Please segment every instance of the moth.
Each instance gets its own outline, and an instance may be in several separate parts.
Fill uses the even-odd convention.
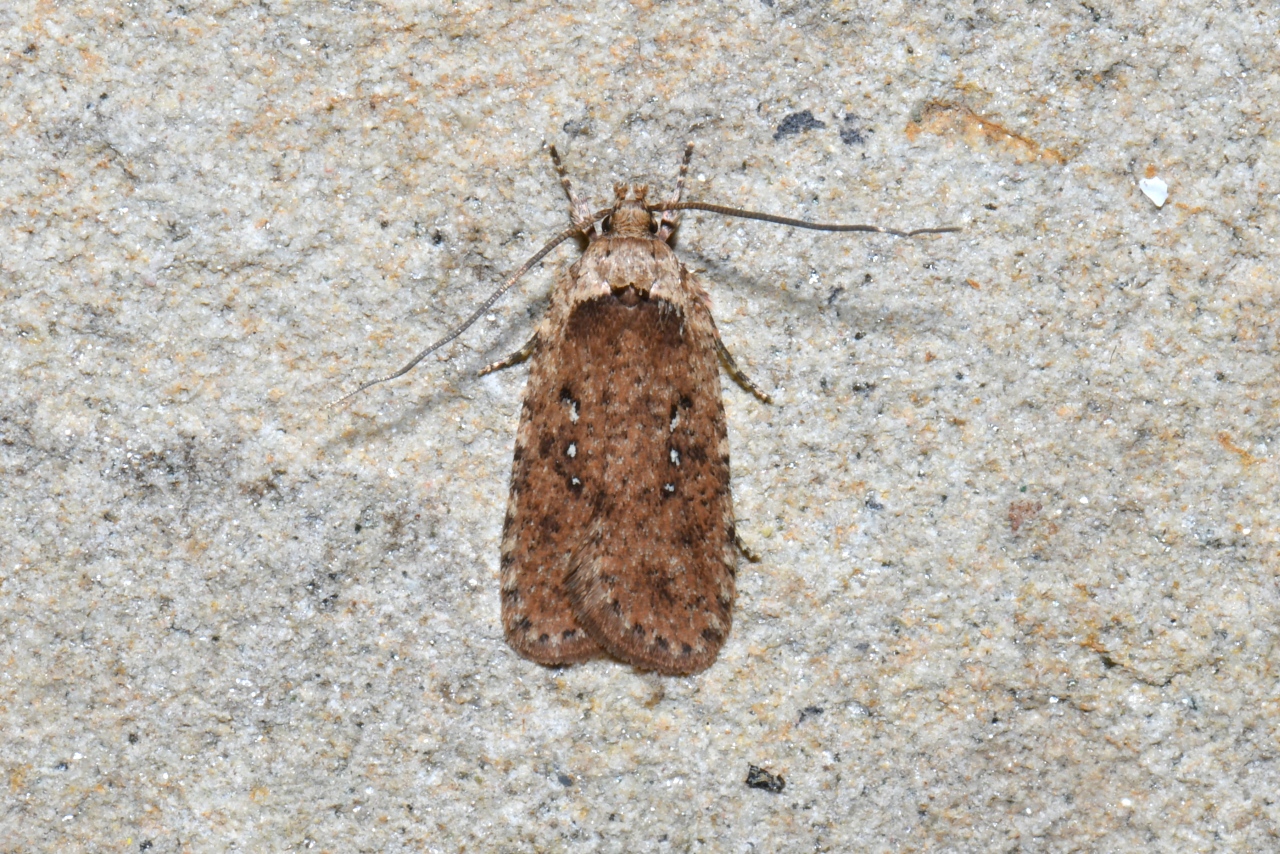
[[[570,204],[571,224],[513,273],[472,315],[391,376],[367,382],[342,400],[404,374],[473,324],[529,269],[569,237],[585,241],[585,252],[554,281],[548,308],[530,340],[514,354],[483,369],[482,375],[528,360],[529,374],[515,444],[513,470],[501,544],[501,613],[506,642],[521,656],[544,665],[566,665],[606,655],[645,670],[674,676],[702,671],[715,660],[731,629],[738,553],[748,554],[737,536],[731,495],[729,442],[720,386],[720,369],[766,404],[771,400],[741,372],[718,334],[703,283],[678,258],[670,245],[682,210],[698,210],[817,230],[884,233],[903,237],[959,230],[947,227],[901,231],[869,225],[820,224],[681,199],[694,145],[685,148],[673,195],[668,202],[649,203],[647,186],[617,184],[613,204],[595,211],[575,194],[555,147],[549,151]]]

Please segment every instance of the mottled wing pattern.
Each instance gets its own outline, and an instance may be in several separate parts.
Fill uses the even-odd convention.
[[[711,664],[729,632],[735,588],[734,532],[729,484],[728,443],[710,315],[700,302],[693,305],[703,316],[687,317],[664,300],[649,300],[628,308],[609,296],[579,305],[569,320],[570,340],[577,339],[582,371],[609,369],[607,381],[593,384],[599,396],[584,405],[601,410],[589,448],[605,458],[596,522],[574,555],[565,584],[573,612],[590,636],[614,656],[640,667],[666,673],[693,673]]]
[[[583,631],[569,606],[564,586],[573,546],[590,527],[601,482],[599,477],[587,478],[575,439],[581,419],[581,405],[573,399],[574,390],[558,382],[564,337],[559,335],[540,346],[530,360],[530,371],[515,444],[512,479],[501,547],[501,608],[506,641],[523,656],[544,665],[564,665],[599,656],[602,648]],[[555,285],[559,291],[567,286],[563,280]]]
[[[693,300],[687,314],[662,298],[625,302],[615,295],[585,300],[571,310],[564,333],[535,357],[523,411],[503,548],[503,612],[508,641],[525,656],[546,664],[570,663],[604,651],[639,668],[674,674],[697,672],[713,662],[729,631],[735,588],[734,528],[729,483],[728,447],[712,318],[702,302]]]

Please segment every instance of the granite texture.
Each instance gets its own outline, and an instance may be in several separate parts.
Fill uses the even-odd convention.
[[[4,378],[0,388],[0,851],[1264,851],[1280,847],[1278,354],[1280,15],[1272,3],[560,3],[16,2],[0,10],[0,321]],[[418,371],[336,410],[324,406],[365,379],[389,372],[476,307],[499,280],[569,220],[544,143],[558,144],[579,191],[604,204],[614,181],[637,177],[668,193],[686,139],[698,143],[688,197],[815,219],[965,227],[962,234],[911,239],[816,234],[699,214],[685,217],[678,249],[710,282],[723,337],[775,406],[726,387],[739,528],[763,561],[742,567],[734,630],[717,664],[696,678],[658,678],[605,660],[554,672],[519,659],[502,643],[496,560],[524,368],[477,379],[475,370],[526,340],[567,246]],[[783,777],[781,793],[746,785],[749,765]],[[1145,192],[1157,177],[1169,187],[1161,208]]]

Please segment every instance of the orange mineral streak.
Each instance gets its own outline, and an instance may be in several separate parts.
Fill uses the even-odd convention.
[[[964,105],[936,101],[925,103],[913,116],[906,129],[907,138],[914,141],[923,131],[950,139],[958,139],[973,149],[991,152],[999,156],[1011,158],[1020,163],[1043,162],[1060,165],[1067,163],[1067,158],[1056,150],[1042,146],[1030,138],[1009,130],[997,122],[979,116]]]

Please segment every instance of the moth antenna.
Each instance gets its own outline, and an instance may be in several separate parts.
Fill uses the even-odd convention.
[[[834,232],[867,232],[888,234],[900,237],[912,237],[917,235],[959,232],[961,227],[953,226],[926,228],[905,231],[872,225],[826,224],[784,217],[721,205],[698,202],[678,202],[653,205],[649,207],[650,211],[663,211],[700,210],[724,215],[756,220],[805,229]]]
[[[551,145],[549,149],[549,153],[571,206],[571,220],[578,232],[589,237],[595,230],[595,223],[598,217],[593,218],[588,207],[588,203],[576,196],[572,188],[570,180],[555,146]]]
[[[690,140],[686,145],[681,164],[678,173],[675,192],[671,203],[676,205],[680,203],[686,177],[689,167],[695,144]],[[667,242],[677,226],[679,221],[678,211],[664,208],[658,231],[658,239]]]
[[[339,406],[371,387],[398,378],[415,368],[425,357],[454,340],[472,325],[496,303],[515,283],[525,273],[541,260],[563,241],[582,233],[581,226],[576,225],[559,233],[509,276],[503,282],[471,315],[450,330],[445,336],[428,346],[397,371],[387,376],[369,381],[325,407],[332,408]],[[611,212],[612,208],[607,208],[587,215],[586,223],[589,228]]]

